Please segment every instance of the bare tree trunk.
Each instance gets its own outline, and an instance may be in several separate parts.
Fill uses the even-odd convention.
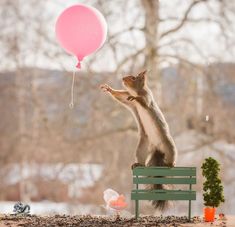
[[[197,85],[196,100],[196,112],[198,117],[201,117],[202,116],[203,102],[203,76],[202,74],[198,74],[196,80]]]
[[[158,53],[157,49],[158,43],[158,37],[159,15],[159,1],[157,0],[142,0],[141,2],[144,10],[145,12],[145,24],[144,31],[146,47],[145,58],[145,66],[149,72],[149,83],[152,89],[154,94],[157,98],[157,100],[160,105],[162,97],[162,95],[160,77],[160,73],[158,65]]]
[[[31,81],[31,89],[33,102],[34,108],[33,107],[32,125],[32,147],[34,150],[39,148],[37,146],[39,138],[39,131],[40,113],[40,106],[38,94],[38,87],[36,83],[37,72],[34,70],[31,76],[32,80]],[[32,152],[34,152],[33,150]]]
[[[19,183],[20,183],[20,200],[23,201],[26,199],[26,187],[24,177],[23,169],[25,165],[26,161],[26,138],[27,134],[26,123],[25,100],[25,92],[24,88],[25,86],[21,83],[23,82],[21,72],[22,71],[18,69],[16,73],[17,96],[18,106],[18,128],[19,132],[18,149],[17,149],[20,154],[20,171],[21,179]]]
[[[21,52],[20,47],[20,38],[19,34],[20,32],[18,27],[15,27],[15,30],[14,37],[11,44],[11,52],[16,68],[16,72],[15,79],[16,87],[18,110],[18,128],[19,134],[18,132],[19,137],[18,142],[18,148],[17,150],[19,154],[20,152],[20,171],[21,179],[19,183],[20,185],[20,200],[24,201],[26,198],[26,188],[23,169],[26,162],[26,145],[27,135],[26,122],[25,95],[25,87],[23,74],[22,69],[22,63],[20,53]],[[14,2],[9,3],[12,10],[14,11],[16,18],[20,20],[20,4],[19,0]]]

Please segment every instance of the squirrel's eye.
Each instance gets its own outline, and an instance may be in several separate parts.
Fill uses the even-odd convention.
[[[133,76],[130,78],[133,80],[137,79]]]

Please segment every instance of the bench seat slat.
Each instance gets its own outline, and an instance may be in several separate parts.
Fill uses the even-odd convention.
[[[131,197],[132,200],[196,200],[196,192],[194,191],[178,190],[180,191],[174,190],[150,190],[141,190],[141,193],[140,190],[136,191],[137,190],[132,190]]]
[[[162,193],[169,192],[176,193],[191,192],[190,190],[184,190],[178,189],[174,190],[158,189],[151,190],[147,189],[133,189],[132,192],[146,193],[147,192]]]
[[[196,184],[196,179],[195,177],[191,178],[167,178],[149,177],[133,177],[133,183],[136,184]]]
[[[133,175],[136,176],[196,176],[196,167],[176,167],[172,168],[164,167],[137,167],[133,169]]]

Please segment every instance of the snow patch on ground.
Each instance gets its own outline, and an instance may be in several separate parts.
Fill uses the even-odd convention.
[[[100,214],[102,209],[102,207],[100,207],[92,205],[84,205],[86,204],[78,205],[74,205],[67,203],[57,203],[48,201],[44,201],[42,202],[33,202],[27,203],[30,205],[31,211],[30,209],[30,214],[41,215],[65,214],[69,215],[76,214],[84,215],[89,214]],[[0,204],[0,213],[8,214],[12,214],[13,212],[13,207],[16,202],[5,201],[1,201]]]

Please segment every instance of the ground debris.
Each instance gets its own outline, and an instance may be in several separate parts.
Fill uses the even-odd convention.
[[[29,216],[18,216],[6,215],[1,217],[0,223],[10,222],[11,224],[14,220],[15,226],[28,227],[38,227],[42,226],[49,227],[63,226],[72,227],[78,226],[85,227],[107,227],[111,226],[118,227],[173,227],[179,227],[183,224],[188,223],[187,217],[167,216],[168,217],[156,216],[145,216],[141,217],[137,220],[134,218],[125,218],[118,216],[119,217],[107,216],[101,216],[81,215],[77,215],[73,216],[69,215],[40,216],[33,215]],[[197,218],[193,218],[191,223],[199,223],[201,220]]]

